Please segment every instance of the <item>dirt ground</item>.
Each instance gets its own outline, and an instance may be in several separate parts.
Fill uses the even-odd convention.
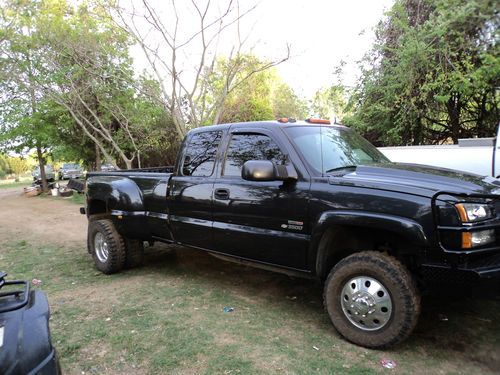
[[[0,189],[0,239],[6,239],[20,237],[27,240],[37,240],[41,242],[48,242],[58,244],[81,242],[86,240],[86,235],[87,221],[85,216],[79,213],[76,205],[70,205],[62,199],[56,200],[48,198],[26,198],[19,187],[13,188]]]

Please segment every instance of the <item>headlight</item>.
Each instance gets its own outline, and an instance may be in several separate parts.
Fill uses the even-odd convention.
[[[480,221],[493,218],[493,211],[490,206],[486,204],[478,203],[460,203],[455,205],[458,212],[460,218],[463,223],[477,222]]]

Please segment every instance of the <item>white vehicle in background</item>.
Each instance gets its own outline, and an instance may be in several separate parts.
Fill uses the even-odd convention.
[[[101,171],[106,172],[110,171],[114,171],[118,170],[114,165],[110,163],[106,163],[101,165]]]
[[[500,160],[499,149],[500,151],[499,133],[496,138],[482,138],[460,139],[458,145],[440,145],[418,146],[384,147],[377,148],[393,162],[419,164],[451,169],[487,176],[498,178],[500,177]]]
[[[59,178],[60,180],[69,179],[82,178],[83,176],[83,172],[82,168],[79,164],[75,163],[64,163],[60,169],[59,172]]]
[[[52,165],[45,165],[44,168],[47,181],[51,182],[55,181],[55,173],[53,168]],[[35,182],[42,180],[41,179],[40,167],[38,165],[33,171],[32,173],[33,179]]]

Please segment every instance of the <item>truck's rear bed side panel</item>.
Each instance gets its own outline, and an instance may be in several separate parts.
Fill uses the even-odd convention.
[[[138,238],[146,240],[156,237],[163,238],[167,240],[171,239],[168,223],[168,216],[166,200],[166,189],[171,174],[167,173],[120,171],[112,172],[98,172],[90,173],[87,178],[87,211],[89,215],[97,213],[95,207],[105,207],[106,212],[110,213],[117,226],[118,230],[130,238]]]
[[[144,225],[140,225],[140,227],[148,227],[151,236],[155,238],[160,238],[168,240],[173,240],[169,226],[168,206],[166,200],[167,187],[171,174],[162,173],[159,177],[156,173],[154,177],[149,174],[140,176],[132,176],[131,178],[137,185],[143,194],[143,198],[145,215],[145,220]]]

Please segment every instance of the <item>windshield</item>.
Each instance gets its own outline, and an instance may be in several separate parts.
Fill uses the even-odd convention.
[[[77,164],[73,164],[65,163],[62,168],[65,169],[78,169],[81,167]]]
[[[316,171],[322,174],[330,173],[336,170],[362,165],[382,163],[389,163],[390,161],[370,143],[350,129],[346,129],[329,127],[303,126],[305,127],[290,127],[285,130],[292,140],[296,147],[304,157],[305,161]]]
[[[52,166],[50,165],[45,165],[44,168],[45,171],[48,172],[52,172],[53,170]],[[37,173],[41,172],[40,171],[40,167],[38,166],[33,170]]]

